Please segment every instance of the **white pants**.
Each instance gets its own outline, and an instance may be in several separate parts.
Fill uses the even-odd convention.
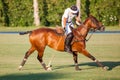
[[[69,26],[74,27],[73,23],[71,21],[70,23],[66,23],[65,32],[66,30],[65,34],[66,32],[66,35],[70,33],[71,32],[72,32],[70,28],[71,27]],[[64,27],[63,22],[62,23],[62,27]]]

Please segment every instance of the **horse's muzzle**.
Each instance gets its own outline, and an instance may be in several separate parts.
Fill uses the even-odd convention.
[[[101,31],[105,31],[105,27],[103,26],[102,26],[98,29]]]

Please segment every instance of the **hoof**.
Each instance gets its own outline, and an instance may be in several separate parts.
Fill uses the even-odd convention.
[[[81,70],[77,65],[75,68],[76,72],[77,71]]]
[[[80,69],[76,69],[76,71],[79,71],[83,69],[78,68]]]
[[[47,67],[46,71],[47,70],[48,71],[52,71],[51,67]]]
[[[109,67],[108,66],[104,66],[103,69],[105,70],[109,70]]]
[[[22,70],[22,67],[24,66],[20,66],[19,65],[18,70]]]

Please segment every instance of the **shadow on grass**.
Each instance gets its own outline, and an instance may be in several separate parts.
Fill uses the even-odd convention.
[[[30,74],[14,74],[2,76],[1,75],[0,80],[53,80],[65,78],[64,74],[65,76],[65,74],[53,72],[48,72],[46,73],[38,73],[32,74],[34,73]]]
[[[102,63],[102,64],[109,67],[109,70],[111,70],[118,66],[120,66],[120,61],[105,61],[100,63]],[[91,69],[95,67],[99,67],[95,62],[89,62],[85,63],[79,64],[79,68],[81,66],[86,66],[86,65],[90,66],[94,66],[94,67],[88,68],[86,69]],[[70,67],[74,67],[74,65],[63,65],[65,66],[60,66],[53,69],[67,68]]]
[[[109,67],[109,70],[111,70],[116,67],[119,66],[120,66],[120,61],[105,61],[100,63],[102,63],[102,64]],[[83,66],[86,65],[90,66],[94,66],[98,67],[98,65],[94,62],[91,62],[87,63],[79,64],[79,66]]]
[[[13,74],[2,76],[0,76],[0,80],[50,80],[65,79],[67,77],[68,79],[68,77],[65,73],[51,72],[46,72],[42,73],[28,73],[20,74],[16,73],[18,74]],[[120,61],[105,61],[100,63],[105,64],[103,65],[107,66],[111,69],[108,70],[111,70],[118,66],[120,66]],[[99,66],[95,64],[97,63],[92,62],[89,62],[85,63],[79,64],[79,66],[84,66],[88,65],[89,66],[94,66],[86,69],[86,70],[89,69],[96,67],[97,67]],[[65,68],[74,67],[74,65],[73,65],[65,65],[61,66],[58,66],[52,70]]]

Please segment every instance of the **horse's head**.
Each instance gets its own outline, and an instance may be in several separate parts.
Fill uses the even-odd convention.
[[[97,20],[94,16],[90,15],[89,16],[84,23],[85,24],[90,28],[92,28],[96,30],[104,31],[105,28],[102,24],[102,23]]]

